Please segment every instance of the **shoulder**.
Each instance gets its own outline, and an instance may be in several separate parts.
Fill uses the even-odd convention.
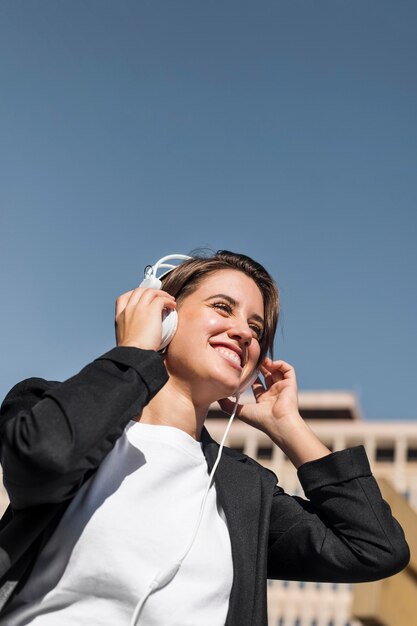
[[[14,385],[5,397],[1,406],[0,411],[1,418],[6,418],[15,407],[24,410],[28,410],[43,397],[45,393],[54,387],[60,384],[58,381],[49,381],[42,378],[32,377],[23,380]]]
[[[240,462],[244,463],[247,468],[260,475],[261,478],[269,482],[273,482],[275,486],[276,483],[277,485],[278,479],[275,473],[262,465],[251,457],[238,450],[232,448],[224,447],[223,451],[227,456]]]
[[[224,446],[221,454],[228,459],[236,463],[235,468],[239,466],[252,473],[258,475],[262,482],[272,484],[273,488],[277,484],[278,478],[274,472],[266,468],[249,456],[237,449]],[[205,426],[203,426],[202,433],[203,451],[213,465],[214,464],[219,448],[219,443],[212,438]],[[233,467],[234,463],[228,463],[229,470]]]

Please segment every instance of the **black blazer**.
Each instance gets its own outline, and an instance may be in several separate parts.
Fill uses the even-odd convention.
[[[372,475],[363,446],[356,446],[304,464],[298,470],[298,476],[308,500],[287,494],[278,486],[276,475],[245,455],[225,447],[215,475],[217,493],[226,516],[231,540],[234,575],[226,626],[267,626],[267,578],[311,581],[360,582],[375,580],[395,574],[408,564],[410,556],[402,528],[393,517]],[[0,417],[1,460],[11,504],[0,524],[0,599],[7,613],[7,602],[25,582],[39,551],[48,539],[78,488],[95,470],[120,436],[130,419],[136,417],[167,380],[167,374],[159,353],[119,346],[85,367],[81,372],[63,383],[28,378],[9,392],[1,408]],[[219,446],[204,428],[201,436],[209,471],[214,464]]]

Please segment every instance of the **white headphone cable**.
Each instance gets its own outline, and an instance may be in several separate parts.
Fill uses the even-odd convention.
[[[137,604],[131,619],[130,626],[136,626],[143,607],[150,594],[154,591],[165,586],[173,579],[179,570],[183,561],[189,552],[195,540],[202,518],[207,498],[213,479],[215,472],[220,461],[221,456],[225,441],[236,413],[240,394],[236,395],[235,405],[222,439],[214,466],[211,471],[200,509],[199,516],[191,539],[182,557],[166,569],[159,572],[150,584],[147,591]]]

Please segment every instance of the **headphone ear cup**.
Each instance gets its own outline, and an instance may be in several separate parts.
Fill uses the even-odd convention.
[[[162,316],[162,331],[161,342],[158,350],[161,351],[168,345],[174,336],[178,325],[178,319],[177,312],[174,310],[168,311],[164,309]],[[139,286],[145,288],[161,289],[161,280],[152,275],[142,281]]]
[[[176,310],[166,311],[164,310],[163,314],[162,323],[162,332],[161,343],[158,350],[163,350],[170,342],[174,336],[177,328],[178,322],[178,316]]]

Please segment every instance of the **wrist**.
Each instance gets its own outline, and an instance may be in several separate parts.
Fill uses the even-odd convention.
[[[320,440],[313,432],[303,419],[299,413],[285,416],[275,421],[272,431],[268,433],[271,439],[287,456],[297,469],[304,463],[321,458],[332,453]]]
[[[297,411],[292,414],[288,414],[272,421],[272,426],[269,427],[267,435],[278,445],[285,444],[285,441],[299,432],[309,428],[301,416]]]

